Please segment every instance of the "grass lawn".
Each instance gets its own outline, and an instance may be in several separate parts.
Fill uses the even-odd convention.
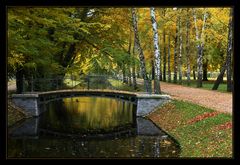
[[[191,103],[180,101],[173,100],[172,102],[166,104],[148,116],[151,120],[168,133],[178,141],[181,147],[181,152],[180,157],[232,157],[232,115],[216,112],[210,109],[199,106]]]
[[[113,88],[119,90],[123,90],[127,91],[134,92],[144,91],[143,86],[143,85],[138,84],[137,87],[137,88],[138,89],[134,90],[133,86],[128,86],[130,85],[126,84],[119,80],[113,79],[108,79]]]
[[[64,79],[64,84],[66,84],[66,86],[73,88],[74,87],[81,83],[80,81],[77,81],[69,79]]]
[[[213,84],[214,86],[214,81],[212,80],[208,80],[210,81],[203,81],[203,85],[202,89],[205,89],[212,90]],[[222,83],[221,83],[216,91],[223,92],[227,92],[227,86],[226,82]],[[195,80],[191,80],[190,83],[190,87],[195,87],[195,89],[197,85],[197,81]],[[187,84],[187,80],[183,80],[182,83],[182,85],[187,86],[188,86]]]

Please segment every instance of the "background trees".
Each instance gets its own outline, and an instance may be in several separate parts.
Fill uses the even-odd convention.
[[[157,31],[153,32],[152,20],[150,14],[150,8],[139,8],[135,9],[125,8],[38,8],[10,7],[8,11],[8,78],[16,78],[18,93],[22,92],[24,79],[30,83],[32,79],[39,78],[58,78],[60,81],[49,83],[49,89],[53,88],[57,84],[61,84],[64,77],[71,73],[77,76],[91,73],[117,75],[122,77],[124,83],[131,85],[136,89],[136,78],[143,78],[146,85],[146,90],[150,88],[149,80],[158,76],[160,80],[171,82],[173,74],[173,82],[178,83],[187,78],[188,82],[194,77],[195,69],[197,69],[198,82],[195,86],[202,87],[202,81],[208,80],[216,71],[215,78],[219,74],[218,80],[215,85],[214,90],[222,80],[227,69],[228,91],[231,91],[232,69],[231,71],[232,59],[232,14],[228,8],[155,8],[155,18],[157,25]],[[153,34],[158,34],[159,59],[154,54],[154,46]],[[157,60],[162,61],[160,68],[153,64]],[[158,69],[161,74],[157,75]]]

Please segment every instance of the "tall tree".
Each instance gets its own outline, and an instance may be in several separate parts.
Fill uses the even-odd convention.
[[[140,44],[140,42],[138,34],[138,28],[137,21],[136,8],[132,8],[132,14],[133,26],[135,39],[137,48],[138,48],[139,53],[139,57],[141,70],[142,76],[144,80],[145,91],[150,92],[150,86],[147,75],[145,63],[145,60],[142,48]]]
[[[176,24],[176,31],[175,36],[174,51],[174,83],[177,83],[177,74],[178,64],[178,60],[177,62],[178,57],[177,50],[179,41],[178,43],[178,41],[179,31],[178,33],[178,28],[177,24],[178,24],[179,17],[177,15]]]
[[[203,22],[201,34],[199,37],[199,33],[197,23],[196,11],[193,7],[193,14],[195,26],[196,35],[197,49],[198,54],[197,61],[197,70],[198,76],[197,87],[202,87],[202,83],[203,67],[203,54],[204,40],[204,36],[205,24],[207,16],[206,8],[205,10],[204,8]]]
[[[168,82],[171,82],[171,71],[170,62],[171,64],[170,58],[171,60],[170,56],[171,58],[170,51],[171,53],[170,49],[171,51],[170,42],[170,37],[171,37],[169,33],[168,38]]]
[[[231,64],[232,48],[233,44],[232,31],[232,20],[233,10],[231,7],[229,16],[228,31],[228,36],[227,53],[226,59],[225,61],[221,68],[220,73],[217,78],[212,89],[213,90],[217,90],[220,84],[223,80],[223,77],[226,70],[227,70],[227,91],[230,92],[232,91],[231,73]]]
[[[131,67],[132,63],[131,56],[131,50],[132,36],[132,31],[130,27],[129,41],[128,53],[130,58],[129,57],[130,61],[128,68],[128,82],[129,86],[132,86],[132,82]]]
[[[179,78],[179,84],[182,84],[182,50],[183,44],[182,33],[182,29],[181,25],[182,27],[182,21],[180,16],[178,20],[179,22],[178,21],[179,31],[179,49],[178,64]],[[181,9],[180,10],[181,12]]]
[[[133,86],[134,90],[138,89],[137,88],[136,75],[136,67],[135,60],[133,60],[132,66],[133,64],[132,69]],[[136,40],[134,39],[133,54],[134,58],[135,56],[136,44]]]
[[[230,92],[232,91],[232,61],[231,63],[232,56],[231,58],[232,54],[233,40],[232,25],[233,26],[232,20],[233,12],[233,7],[232,9],[231,7],[229,16],[228,33],[228,38],[227,55],[227,64],[226,62],[227,68],[226,67],[227,71],[227,91]]]
[[[217,78],[217,79],[214,83],[212,90],[217,90],[220,84],[223,80],[223,78],[226,68],[226,63],[225,61],[221,68],[220,73]]]
[[[152,25],[153,29],[153,33],[154,49],[154,66],[155,70],[154,74],[155,72],[154,81],[154,92],[155,94],[159,94],[161,93],[160,84],[160,78],[159,80],[160,72],[160,65],[161,67],[160,60],[160,55],[158,39],[158,32],[156,20],[155,15],[155,8],[151,7],[150,9]],[[166,82],[166,78],[165,76],[165,80]]]
[[[166,44],[165,40],[166,40],[165,36],[166,38],[165,30],[165,26],[163,26],[163,81],[166,81],[166,62],[167,64],[166,59],[166,55],[167,57],[166,52],[166,45],[164,44]],[[167,9],[163,8],[163,18],[165,19],[165,14],[166,10]],[[164,22],[165,25],[165,20]]]
[[[189,9],[187,9],[187,14],[188,12],[187,16],[186,31],[186,50],[187,66],[187,85],[190,85],[190,47],[189,36],[190,38],[189,34],[190,26]]]
[[[203,81],[208,81],[208,76],[207,75],[208,71],[207,67],[208,69],[208,60],[207,57],[204,61],[203,66]],[[203,55],[204,57],[204,52]]]

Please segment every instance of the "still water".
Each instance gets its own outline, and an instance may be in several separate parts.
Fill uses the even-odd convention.
[[[32,157],[39,157],[44,158],[48,157],[55,158],[85,158],[128,157],[149,157],[153,158],[158,157],[178,157],[180,150],[179,145],[153,123],[149,120],[141,117],[136,117],[136,111],[137,107],[134,103],[124,100],[114,98],[100,97],[74,97],[72,98],[66,98],[59,100],[53,101],[47,104],[42,105],[42,108],[48,109],[39,117],[28,119],[21,123],[13,127],[8,129],[8,157],[21,157],[25,158]]]

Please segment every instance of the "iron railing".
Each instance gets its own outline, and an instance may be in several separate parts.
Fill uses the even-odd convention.
[[[88,74],[90,75],[80,76],[66,76],[62,77],[46,78],[34,78],[32,77],[28,79],[24,78],[23,81],[23,93],[34,92],[57,90],[70,89],[95,89],[102,90],[106,89],[117,90],[125,90],[129,91],[129,90],[133,91],[133,87],[123,83],[123,79],[121,76],[105,75],[98,75]],[[150,89],[144,89],[144,91],[148,91],[149,94],[153,91]]]

